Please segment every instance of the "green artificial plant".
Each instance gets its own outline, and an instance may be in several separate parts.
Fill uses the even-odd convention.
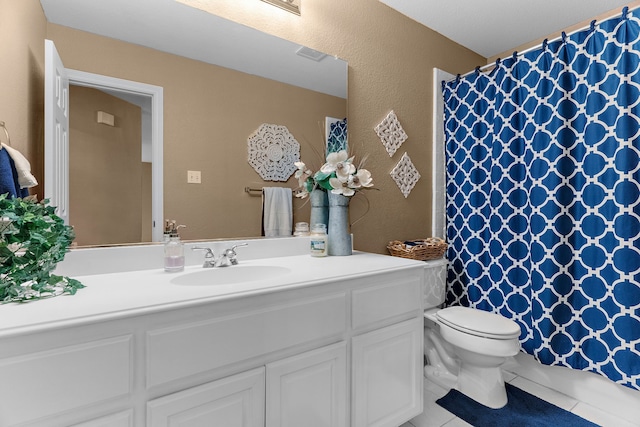
[[[5,194],[0,196],[0,303],[13,302],[22,302],[54,296],[64,293],[75,294],[77,290],[84,287],[78,280],[51,274],[58,262],[62,261],[75,236],[73,228],[64,224],[63,220],[55,214],[55,207],[47,205],[47,200],[40,202],[31,199],[9,198]]]

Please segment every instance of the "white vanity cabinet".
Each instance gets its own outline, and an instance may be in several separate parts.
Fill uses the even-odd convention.
[[[133,390],[133,335],[116,328],[112,333],[90,327],[85,327],[0,339],[0,426],[38,426],[49,427],[66,425],[122,427],[130,425],[133,420],[125,404]],[[73,415],[81,414],[79,419]]]
[[[347,417],[347,346],[345,342],[314,350],[279,361],[268,364],[266,368],[267,379],[266,388],[266,427],[344,427],[348,426]]]
[[[152,427],[177,426],[216,426],[239,427],[264,427],[265,397],[265,371],[263,367],[222,379],[150,401],[147,405],[147,426]]]
[[[73,425],[72,427],[131,427],[134,425],[133,418],[133,410],[128,410],[122,412],[102,417],[78,424]]]
[[[297,426],[314,427],[346,427],[347,379],[346,344],[342,342],[271,363],[263,367],[208,383],[150,401],[147,405],[147,427],[223,426],[228,427],[293,427]]]
[[[53,298],[3,312],[0,306],[0,427],[163,427],[167,426],[282,427],[396,427],[422,412],[422,287],[425,269],[419,264],[369,254],[344,258],[360,268],[358,274],[288,285],[271,282],[269,287],[239,294],[201,297],[201,289],[160,284],[150,288],[157,292],[182,292],[183,301],[152,304],[120,312],[105,309],[110,302],[104,300],[119,288],[134,292],[136,284],[127,274],[97,278],[75,296]],[[2,320],[18,325],[16,318],[2,316],[13,311],[27,320],[39,304],[59,319],[66,312],[70,317],[52,323],[41,319],[24,327],[2,328]],[[74,303],[103,307],[103,312],[73,317]],[[324,270],[341,260],[312,260],[307,256],[301,260]],[[137,280],[145,275],[136,271],[131,277]],[[153,277],[167,277],[159,271]]]
[[[147,363],[147,386],[154,395],[209,377],[213,378],[249,367],[256,368],[152,400],[147,405],[147,427],[207,425],[212,426],[313,426],[346,427],[347,358],[345,338],[347,327],[347,292],[332,284],[327,288],[310,289],[306,291],[270,295],[256,300],[238,301],[219,307],[203,307],[201,318],[150,330],[146,335]],[[176,319],[189,318],[190,312],[176,313]],[[217,315],[208,314],[217,311]]]
[[[352,375],[353,399],[353,427],[366,427],[399,426],[410,418],[421,413],[423,403],[422,378],[422,358],[417,359],[416,354],[422,354],[422,333],[417,330],[417,326],[422,327],[422,322],[412,319],[382,329],[373,331],[353,338],[352,345],[353,370]]]
[[[398,426],[423,411],[423,386],[422,371],[423,355],[422,284],[420,277],[408,276],[387,280],[379,278],[366,287],[352,290],[352,327],[355,333],[352,339],[352,427],[375,427]],[[359,335],[358,331],[368,331]]]

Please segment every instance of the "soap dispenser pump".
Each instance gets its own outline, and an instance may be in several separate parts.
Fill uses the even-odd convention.
[[[167,272],[178,272],[184,270],[185,261],[184,254],[184,248],[177,230],[180,228],[185,227],[184,225],[175,226],[175,221],[170,221],[165,229],[164,254],[164,270]]]

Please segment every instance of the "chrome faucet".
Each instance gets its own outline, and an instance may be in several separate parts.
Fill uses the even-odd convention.
[[[248,243],[244,243],[235,245],[228,249],[224,251],[220,258],[219,263],[220,267],[232,265],[237,265],[238,263],[236,249],[238,247],[244,246],[248,246]]]
[[[201,250],[205,251],[205,256],[203,266],[203,268],[212,268],[216,266],[216,261],[215,256],[211,248],[205,247],[193,247],[192,250]]]
[[[247,243],[244,243],[235,245],[230,248],[225,250],[222,255],[216,258],[216,257],[211,248],[205,247],[193,247],[192,250],[201,250],[205,251],[205,257],[203,265],[203,268],[225,267],[238,264],[236,249],[237,247],[246,246],[249,244]]]

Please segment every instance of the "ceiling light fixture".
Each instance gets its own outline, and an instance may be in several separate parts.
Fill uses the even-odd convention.
[[[262,1],[288,11],[295,14],[300,15],[300,6],[301,0],[262,0]]]

